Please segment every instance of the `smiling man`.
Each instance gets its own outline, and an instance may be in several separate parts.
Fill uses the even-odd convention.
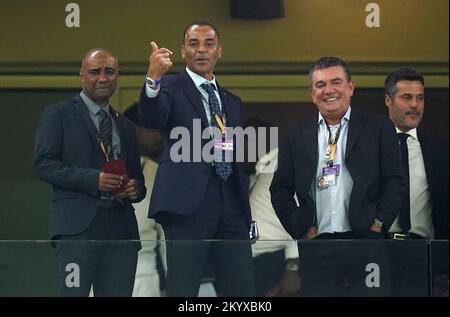
[[[209,140],[195,139],[194,120],[201,121],[202,129],[229,127],[235,127],[240,124],[241,100],[219,85],[214,75],[214,69],[222,54],[222,50],[217,29],[208,22],[194,22],[185,28],[181,50],[181,55],[187,66],[181,74],[172,76],[163,76],[172,65],[171,57],[172,51],[166,48],[159,48],[155,42],[151,42],[152,51],[149,58],[149,66],[140,101],[140,113],[144,126],[148,128],[160,129],[165,147],[158,169],[149,209],[149,217],[154,218],[162,225],[167,240],[173,240],[167,243],[167,277],[166,284],[168,296],[197,296],[207,259],[210,255],[214,265],[217,280],[221,287],[221,294],[225,296],[252,296],[254,293],[251,249],[249,240],[250,210],[247,190],[243,179],[244,175],[236,163],[219,160],[212,162],[205,161],[193,162],[192,158],[195,144],[205,145]],[[190,153],[191,161],[175,162],[171,157],[171,147],[180,140],[169,136],[172,130],[181,127],[189,131]],[[204,242],[205,239],[238,240],[233,242]]]
[[[323,57],[316,61],[309,72],[311,97],[318,110],[317,118],[313,121],[306,121],[290,128],[281,140],[279,148],[278,167],[271,185],[272,204],[282,224],[293,238],[324,239],[383,239],[385,230],[390,227],[397,214],[404,189],[404,177],[401,165],[398,143],[392,123],[388,120],[359,113],[351,107],[351,100],[355,87],[347,65],[343,60],[335,57]],[[301,249],[303,295],[332,295],[345,296],[344,287],[344,280],[354,286],[350,295],[376,294],[376,290],[366,293],[369,289],[363,287],[365,268],[362,264],[371,258],[353,258],[353,268],[346,265],[351,262],[342,261],[358,254],[356,249],[348,253],[341,249],[337,253],[323,244],[323,249],[310,247]],[[350,276],[342,274],[352,269],[356,273]],[[295,202],[294,195],[298,197],[299,205]],[[320,262],[327,266],[321,267]]]

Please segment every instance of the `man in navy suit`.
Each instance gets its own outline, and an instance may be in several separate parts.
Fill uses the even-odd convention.
[[[224,296],[250,296],[254,294],[253,285],[252,258],[249,240],[250,212],[247,192],[243,179],[243,174],[236,163],[223,160],[206,161],[202,156],[201,151],[209,139],[203,140],[198,133],[201,129],[209,136],[209,131],[221,131],[223,126],[236,127],[240,124],[241,100],[219,85],[213,73],[216,65],[222,54],[222,50],[217,29],[207,22],[194,22],[185,29],[181,53],[187,67],[181,74],[173,76],[163,76],[172,65],[170,58],[172,52],[166,48],[159,48],[155,42],[151,43],[152,48],[146,80],[141,94],[140,105],[141,118],[145,127],[160,130],[164,141],[164,152],[159,164],[150,204],[149,215],[161,223],[167,240],[174,240],[167,243],[167,296],[197,296],[203,273],[210,254],[215,270],[218,284]],[[175,156],[178,142],[187,142],[187,147],[180,149],[187,158],[179,160]],[[170,136],[175,130],[188,132],[180,139],[179,135]],[[210,244],[201,240],[205,239],[234,240],[240,241],[217,241]]]
[[[408,189],[404,196],[398,217],[390,228],[390,236],[397,240],[424,239],[448,239],[449,233],[449,200],[448,196],[449,184],[449,171],[448,167],[449,153],[448,141],[427,135],[419,126],[425,110],[425,96],[424,79],[421,74],[410,68],[403,68],[390,73],[385,80],[385,103],[388,109],[390,119],[395,125],[403,151],[405,172],[409,177]],[[425,251],[425,243],[413,243],[391,243],[393,296],[428,296],[427,269]],[[446,275],[448,281],[448,263],[443,271]],[[433,255],[433,259],[439,259],[438,255]]]
[[[287,130],[279,145],[278,166],[270,188],[273,206],[283,226],[292,237],[298,239],[383,239],[385,231],[389,228],[396,217],[404,189],[404,178],[397,139],[393,125],[389,120],[360,113],[350,105],[355,86],[346,63],[337,57],[322,57],[314,63],[309,72],[311,97],[319,112],[314,120],[300,123]],[[346,243],[335,245],[331,243],[306,243],[299,249],[301,266],[303,294],[316,296],[327,295],[338,296],[385,295],[380,288],[369,288],[365,286],[366,265],[371,262],[378,263],[382,274],[386,271],[377,257],[381,255],[380,244],[371,245]],[[294,195],[299,199],[297,205]]]
[[[134,210],[131,203],[138,202],[144,198],[146,193],[134,125],[111,107],[108,100],[115,91],[119,68],[117,58],[106,49],[97,48],[89,51],[84,57],[80,71],[82,91],[71,99],[46,107],[37,129],[33,160],[35,173],[39,178],[52,185],[53,191],[51,198],[49,226],[51,239],[55,240],[58,268],[58,288],[60,296],[88,296],[92,286],[95,296],[132,296],[139,243],[122,241],[111,243],[91,240],[137,240],[139,236]],[[105,160],[118,160],[124,160],[127,175],[118,175],[101,171]]]

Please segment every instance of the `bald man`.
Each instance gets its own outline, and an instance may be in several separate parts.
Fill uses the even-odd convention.
[[[49,221],[50,238],[55,241],[58,269],[58,290],[60,296],[88,296],[92,286],[95,296],[132,296],[139,243],[120,241],[108,242],[104,240],[139,240],[139,235],[135,214],[131,204],[142,200],[146,193],[134,125],[110,106],[109,100],[116,88],[119,69],[117,58],[106,49],[97,48],[89,51],[83,59],[80,71],[82,91],[71,99],[48,106],[41,117],[36,134],[33,162],[35,175],[52,186]],[[106,169],[106,165],[119,168],[116,170]],[[100,243],[88,240],[102,240]]]

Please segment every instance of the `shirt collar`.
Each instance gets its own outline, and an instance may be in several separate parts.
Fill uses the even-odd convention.
[[[193,72],[186,67],[186,70],[188,74],[193,81],[196,87],[199,88],[202,84],[206,82],[211,83],[215,86],[217,92],[217,86],[215,77],[213,74],[213,79],[211,80],[210,81],[199,75]]]
[[[405,133],[417,140],[418,139],[417,136],[417,128],[412,129],[406,132],[401,131],[401,130],[396,127],[396,129],[395,127],[397,133]]]
[[[348,109],[345,114],[342,118],[340,123],[343,124],[346,122],[348,122],[350,119],[351,110],[351,106],[349,106]],[[321,113],[319,111],[318,120],[318,125],[326,123]]]
[[[87,96],[85,95],[83,91],[81,91],[80,94],[80,96],[86,105],[89,111],[92,115],[96,116],[101,109],[104,109],[108,114],[109,112],[109,104],[103,108],[101,107],[97,104],[91,99]]]

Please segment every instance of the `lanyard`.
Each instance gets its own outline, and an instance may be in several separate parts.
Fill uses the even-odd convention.
[[[221,130],[222,137],[223,136],[225,135],[225,128],[223,123],[222,122],[222,121],[217,114],[211,111],[214,116],[215,119]],[[223,122],[225,118],[223,114],[222,116]]]
[[[108,152],[107,152],[105,147],[102,141],[100,141],[100,147],[102,151],[105,156],[106,163],[107,162],[109,161],[109,157]]]
[[[332,135],[329,125],[325,122],[328,132],[328,137],[326,153],[326,158],[327,158],[326,162],[328,166],[333,166],[333,162],[335,157],[337,147],[337,143],[340,135],[341,127],[342,129],[342,124],[340,124],[333,138]]]

